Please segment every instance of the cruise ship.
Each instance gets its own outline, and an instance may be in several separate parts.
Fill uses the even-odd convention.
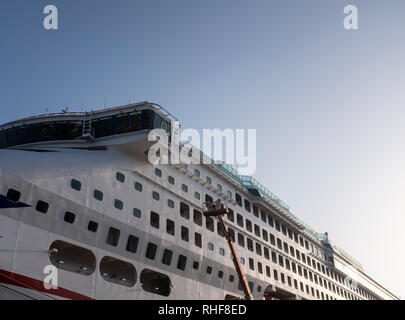
[[[67,112],[40,115],[17,120],[0,126],[0,299],[115,299],[132,300],[243,299],[245,295],[226,240],[217,218],[203,215],[203,202],[221,200],[228,205],[228,213],[222,218],[234,244],[242,270],[254,299],[267,300],[395,300],[399,298],[368,275],[357,261],[329,240],[327,233],[318,233],[294,215],[288,205],[252,177],[240,175],[232,166],[211,160],[202,164],[150,164],[147,154],[152,143],[147,140],[151,130],[160,128],[174,135],[173,124],[178,120],[161,106],[147,101],[89,112]],[[57,284],[50,287],[44,282],[50,271],[57,270]]]

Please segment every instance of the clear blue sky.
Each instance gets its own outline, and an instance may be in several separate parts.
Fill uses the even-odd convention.
[[[369,273],[396,293],[405,297],[403,266],[405,262],[405,153],[404,148],[405,126],[405,2],[401,0],[372,1],[348,0],[147,0],[143,1],[131,0],[1,0],[0,8],[0,123],[50,110],[56,112],[67,106],[74,111],[80,111],[83,103],[87,109],[103,107],[107,96],[107,107],[146,100],[163,104],[182,121],[184,127],[199,128],[254,128],[258,130],[258,162],[255,177],[290,205],[294,213],[320,232],[328,231],[331,239],[363,263]],[[343,28],[343,7],[348,4],[358,5],[360,30],[348,31]],[[49,3],[59,8],[59,31],[46,31],[43,27],[43,8]]]

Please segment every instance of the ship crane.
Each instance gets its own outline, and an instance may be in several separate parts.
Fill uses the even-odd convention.
[[[223,220],[221,216],[229,213],[228,206],[223,204],[219,198],[216,202],[206,201],[203,206],[207,209],[202,213],[206,217],[217,217],[221,228],[226,239],[232,255],[232,259],[240,282],[244,292],[246,300],[254,300],[249,286],[248,285],[244,272],[243,272],[238,258],[236,252],[232,239],[226,228]]]

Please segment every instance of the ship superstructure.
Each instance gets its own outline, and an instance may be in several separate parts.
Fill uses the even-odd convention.
[[[152,129],[160,128],[170,133],[176,118],[159,105],[143,102],[91,112],[67,112],[31,117],[0,125],[0,298],[29,299],[240,299],[243,294],[226,242],[216,220],[202,215],[202,202],[220,199],[228,203],[230,213],[223,219],[234,243],[254,299],[343,299],[348,300],[399,298],[367,275],[359,263],[331,242],[325,234],[316,232],[290,212],[289,206],[253,178],[241,175],[230,166],[209,160],[207,164],[151,165],[146,155],[151,145],[147,136]],[[46,289],[43,282],[47,265],[58,269],[58,289]]]

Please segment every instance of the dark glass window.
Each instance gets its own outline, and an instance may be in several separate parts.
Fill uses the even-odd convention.
[[[184,271],[186,267],[187,257],[183,255],[179,255],[177,266],[177,269]]]
[[[113,121],[112,117],[104,117],[106,118],[94,119],[92,122],[92,126],[94,129],[96,138],[102,137],[109,136],[113,134]]]
[[[94,198],[100,201],[104,200],[103,199],[103,192],[102,192],[98,190],[94,190]]]
[[[134,186],[137,191],[142,192],[142,190],[143,188],[141,183],[137,182],[136,181]]]
[[[150,223],[152,227],[159,229],[159,214],[156,213],[152,211],[151,214],[150,219]]]
[[[210,217],[206,217],[206,228],[212,232],[214,232],[214,220]]]
[[[208,274],[212,274],[212,267],[211,266],[207,266],[206,273]]]
[[[247,238],[247,246],[248,250],[253,252],[254,248],[253,247],[253,241],[249,238]]]
[[[169,234],[173,236],[175,235],[175,225],[174,221],[173,221],[169,219],[167,219],[166,228],[166,232]]]
[[[71,212],[65,212],[64,219],[64,221],[68,223],[73,224],[75,220],[75,214]]]
[[[125,181],[125,175],[119,172],[116,173],[116,178],[119,182],[124,183]]]
[[[137,251],[138,246],[139,242],[139,238],[133,235],[129,235],[128,238],[126,248],[127,251],[132,253],[136,253]]]
[[[253,206],[253,212],[254,216],[259,217],[259,210],[254,204]]]
[[[244,226],[243,217],[239,214],[237,214],[237,224],[241,227],[243,227]]]
[[[181,228],[181,236],[182,240],[188,242],[189,240],[189,232],[188,228],[187,228],[183,226]]]
[[[10,188],[7,193],[7,199],[13,202],[19,202],[21,195],[22,194],[18,191]]]
[[[46,214],[48,210],[49,206],[49,204],[43,201],[39,200],[37,203],[36,208],[36,210],[42,213]]]
[[[244,200],[245,208],[248,212],[251,212],[251,207],[250,202],[246,199]]]
[[[146,251],[146,255],[145,255],[148,259],[153,260],[155,259],[157,250],[157,245],[153,243],[148,243],[147,249]]]
[[[235,200],[237,204],[238,205],[242,207],[242,197],[237,193],[235,193]]]
[[[115,131],[116,134],[120,134],[127,133],[130,131],[129,120],[128,114],[123,114],[119,115],[116,115],[114,119]]]
[[[137,218],[141,218],[141,210],[137,208],[133,208],[133,216]]]
[[[154,200],[159,201],[160,197],[159,193],[158,193],[154,191],[153,190],[152,196]]]
[[[172,176],[168,176],[168,182],[173,185],[175,184],[175,180]]]
[[[194,223],[198,224],[196,225],[202,226],[202,213],[199,211],[194,209],[193,214],[193,219]]]
[[[234,222],[234,211],[232,209],[228,209],[229,211],[227,215],[228,220]]]
[[[238,233],[238,242],[239,246],[244,247],[245,245],[244,236],[240,233]]]
[[[182,184],[182,191],[186,193],[188,192],[188,186],[184,184]]]
[[[97,232],[98,228],[98,223],[94,221],[89,221],[88,228],[89,231],[93,232]]]
[[[252,224],[250,220],[246,219],[246,227],[247,231],[252,232]]]
[[[180,204],[180,214],[183,218],[188,219],[190,218],[190,207],[186,204],[182,202]]]
[[[112,246],[116,247],[118,244],[120,236],[120,230],[116,229],[117,228],[110,227],[107,236],[106,243]]]
[[[193,263],[193,269],[198,270],[199,266],[199,262],[195,261]]]
[[[123,210],[123,202],[117,199],[115,199],[114,202],[114,207],[120,210]]]
[[[79,191],[81,190],[81,182],[77,180],[73,179],[71,181],[71,185],[72,189]]]
[[[168,205],[170,208],[174,208],[175,204],[173,200],[169,199],[168,200]]]
[[[202,248],[202,238],[201,234],[197,233],[195,233],[195,245],[201,248]]]
[[[172,259],[173,255],[173,251],[169,250],[170,249],[165,249],[163,253],[162,262],[164,264],[170,266]]]
[[[155,175],[159,177],[163,176],[162,175],[162,171],[160,169],[156,168],[155,169]]]
[[[130,129],[131,131],[135,131],[142,130],[143,126],[142,122],[142,118],[141,111],[135,111],[137,112],[129,113],[129,123]]]

